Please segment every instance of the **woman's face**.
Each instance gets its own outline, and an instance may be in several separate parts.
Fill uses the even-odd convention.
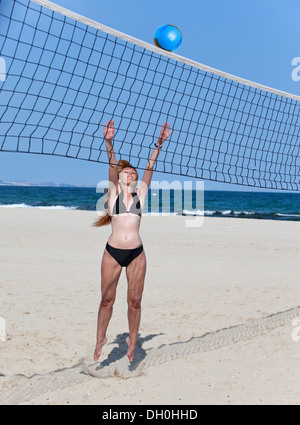
[[[122,183],[128,186],[131,185],[132,187],[134,183],[134,187],[135,186],[137,178],[137,174],[135,170],[133,168],[129,167],[122,169],[122,171],[119,175],[119,179],[120,183]]]

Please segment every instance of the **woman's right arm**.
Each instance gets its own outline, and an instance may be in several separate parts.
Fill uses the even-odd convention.
[[[112,142],[114,134],[114,122],[113,120],[109,120],[106,127],[106,124],[104,124],[104,135],[109,163],[109,181],[113,183],[117,191],[118,183],[118,164],[116,160]]]

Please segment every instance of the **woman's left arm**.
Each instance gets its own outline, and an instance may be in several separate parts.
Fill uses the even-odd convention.
[[[146,167],[144,173],[141,185],[140,184],[139,189],[141,196],[144,192],[145,196],[150,185],[153,173],[153,168],[156,161],[158,157],[163,144],[171,134],[174,130],[170,130],[170,125],[167,121],[166,123],[164,123],[158,139],[152,152]]]

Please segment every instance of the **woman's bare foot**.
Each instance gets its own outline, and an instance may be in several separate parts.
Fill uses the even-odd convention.
[[[94,360],[96,361],[98,360],[100,356],[102,351],[102,347],[107,343],[107,339],[105,336],[101,342],[96,344],[96,347],[94,353]]]
[[[132,344],[130,337],[128,337],[127,336],[126,341],[128,345],[128,348],[127,355],[130,362],[132,362],[134,358],[135,344]]]

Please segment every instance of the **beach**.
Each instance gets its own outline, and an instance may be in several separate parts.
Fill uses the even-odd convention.
[[[128,332],[126,294],[127,290],[126,274],[123,269],[118,288],[113,316],[108,329],[108,342],[96,367],[93,361],[95,343],[97,314],[100,298],[100,267],[103,251],[111,230],[109,226],[98,228],[91,227],[96,215],[94,211],[0,208],[1,237],[0,242],[0,280],[1,298],[0,317],[5,318],[7,338],[0,343],[0,404],[95,404],[99,405],[136,404],[299,404],[299,361],[300,345],[292,318],[300,317],[299,304],[300,238],[299,223],[290,221],[205,217],[196,223],[195,217],[173,216],[143,216],[141,226],[141,233],[147,260],[147,273],[142,305],[142,318],[135,365],[128,371],[126,338]],[[218,330],[221,342],[223,329],[249,324],[291,309],[291,315],[272,328],[257,330],[207,348],[195,349],[200,337]],[[165,357],[157,360],[164,349]],[[89,375],[92,369],[98,377]]]

